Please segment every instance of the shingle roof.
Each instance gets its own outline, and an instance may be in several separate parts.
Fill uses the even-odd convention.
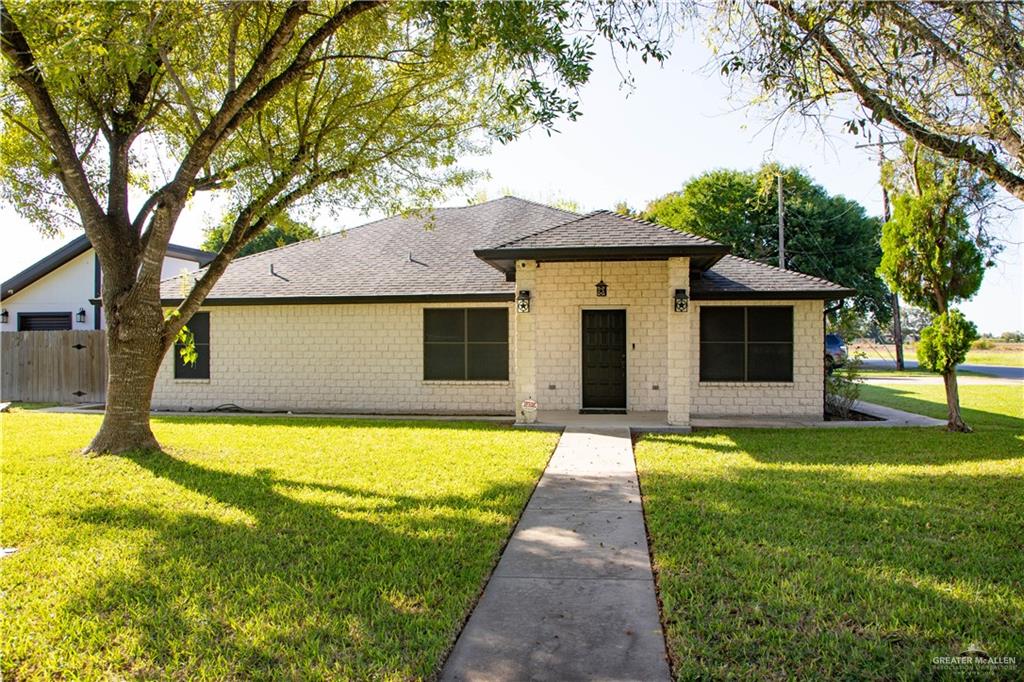
[[[839,298],[854,295],[855,291],[820,278],[789,270],[785,270],[758,262],[727,254],[711,268],[691,280],[691,297],[697,299],[796,298]]]
[[[288,245],[235,260],[230,264],[206,300],[210,303],[247,303],[344,301],[438,297],[453,300],[511,300],[516,286],[480,255],[496,253],[495,262],[515,258],[520,249],[554,250],[561,255],[576,249],[585,256],[596,250],[598,258],[610,259],[628,252],[639,258],[662,258],[683,253],[704,254],[692,256],[695,267],[702,268],[717,262],[691,285],[693,298],[754,298],[784,293],[794,297],[833,298],[849,295],[849,290],[819,279],[722,254],[728,249],[717,242],[601,210],[586,216],[512,197],[506,197],[473,206],[435,209],[425,214],[391,217],[328,236]],[[176,302],[182,295],[183,276],[163,281],[161,294],[166,304]]]
[[[493,251],[566,248],[604,248],[673,246],[688,247],[717,247],[724,250],[725,246],[716,241],[605,210],[599,210],[531,235],[508,241],[489,250]]]
[[[512,197],[505,197],[473,206],[435,209],[424,215],[394,216],[353,229],[240,258],[230,264],[207,298],[209,302],[246,299],[345,298],[439,295],[464,296],[511,295],[515,287],[502,274],[474,256],[473,250],[525,236],[577,218],[579,214]],[[162,297],[169,301],[182,298],[182,286],[179,277],[162,283]]]

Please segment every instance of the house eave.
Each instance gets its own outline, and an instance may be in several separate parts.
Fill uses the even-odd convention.
[[[691,257],[694,269],[705,270],[729,253],[729,247],[716,245],[693,245],[687,246],[673,245],[623,246],[599,247],[558,247],[479,249],[474,251],[475,255],[500,271],[508,273],[514,272],[516,260],[534,260],[542,262],[619,261],[663,260],[674,257]]]
[[[773,291],[761,290],[739,291],[691,291],[690,296],[691,300],[708,301],[777,300],[837,300],[854,296],[858,293],[851,289],[841,289],[837,290],[779,290]]]
[[[352,304],[430,303],[511,303],[514,299],[514,292],[483,292],[481,293],[436,293],[392,295],[322,296],[241,297],[220,297],[208,298],[203,302],[203,306],[253,306],[276,305]],[[165,298],[160,300],[163,306],[177,306],[182,302],[183,298]]]

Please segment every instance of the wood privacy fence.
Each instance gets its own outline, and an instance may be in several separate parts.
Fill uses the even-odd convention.
[[[105,331],[36,331],[0,333],[0,368],[2,372],[0,383],[0,400],[10,401],[76,403],[96,403],[105,401],[106,376],[107,371]]]

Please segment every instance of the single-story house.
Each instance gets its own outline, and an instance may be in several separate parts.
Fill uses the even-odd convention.
[[[98,258],[87,237],[84,233],[4,282],[0,287],[0,331],[20,331],[104,329],[105,325],[98,299],[101,294],[101,272]],[[162,277],[166,279],[207,265],[216,255],[199,249],[170,244],[162,266]]]
[[[228,268],[191,324],[201,359],[193,366],[183,364],[177,353],[169,353],[158,376],[152,404],[159,409],[208,409],[227,403],[250,409],[318,412],[523,415],[523,401],[536,400],[540,410],[663,412],[667,423],[686,426],[695,416],[780,415],[823,417],[823,303],[855,293],[828,281],[732,256],[726,245],[603,210],[582,215],[509,196],[472,206],[436,209],[428,214],[391,217],[339,233],[286,246],[236,260]],[[180,303],[183,282],[175,277],[163,283],[164,305]]]

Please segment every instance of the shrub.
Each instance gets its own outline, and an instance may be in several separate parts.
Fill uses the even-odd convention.
[[[986,338],[981,338],[974,341],[971,345],[971,350],[989,350],[995,347],[995,344],[993,340]]]
[[[937,316],[931,325],[922,330],[921,339],[917,349],[917,358],[920,365],[930,370],[946,374],[954,370],[956,365],[963,363],[971,346],[978,338],[976,326],[955,309],[951,309],[947,313]]]
[[[845,365],[826,375],[825,384],[825,408],[828,415],[842,419],[847,419],[860,394],[860,373],[863,363],[863,353],[859,353],[849,359]]]

